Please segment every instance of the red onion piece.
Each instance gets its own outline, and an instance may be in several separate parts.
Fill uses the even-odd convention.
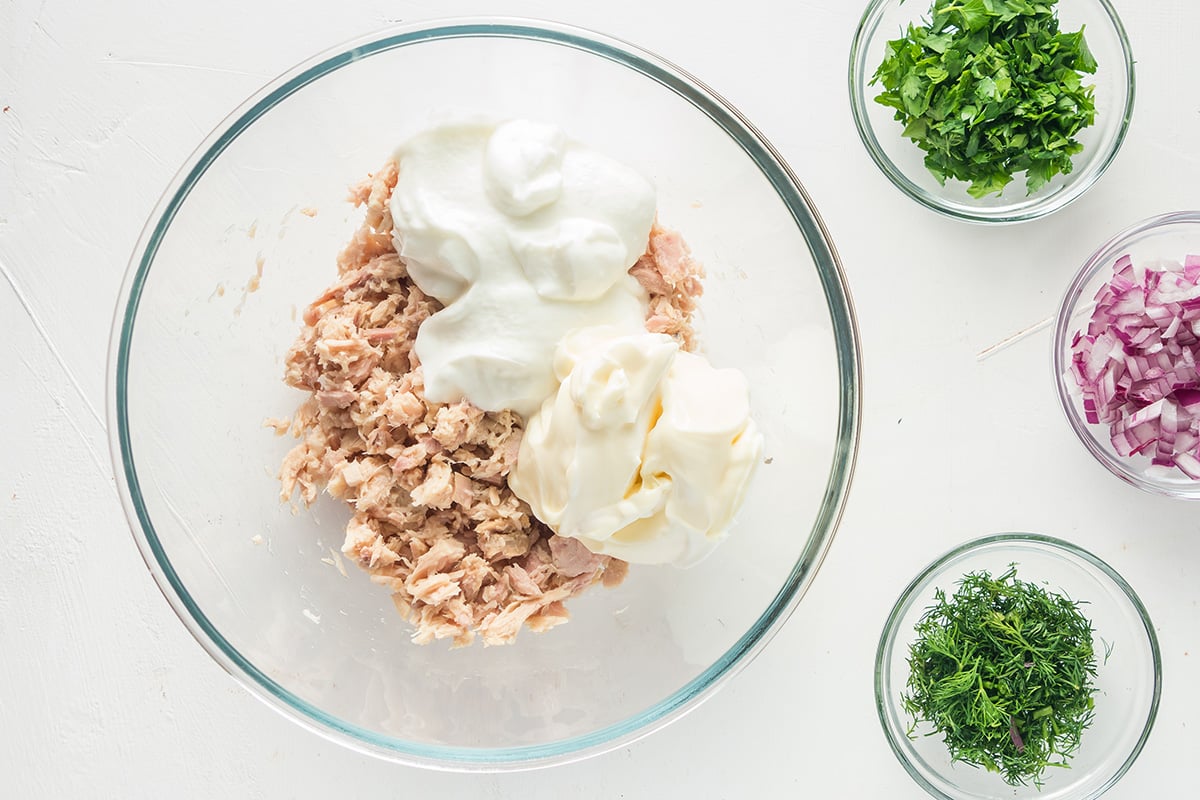
[[[1019,753],[1023,753],[1025,746],[1023,740],[1018,731],[1015,724],[1015,718],[1010,714],[1010,738],[1018,752]]]

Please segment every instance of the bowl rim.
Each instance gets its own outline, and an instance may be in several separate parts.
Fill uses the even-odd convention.
[[[513,17],[473,16],[432,19],[381,28],[310,57],[265,85],[222,120],[185,161],[160,198],[141,233],[130,258],[114,312],[107,363],[106,402],[110,452],[122,505],[137,546],[159,589],[189,632],[217,663],[255,697],[295,723],[331,741],[363,753],[412,766],[451,771],[516,771],[568,763],[625,746],[684,716],[749,663],[775,635],[803,597],[825,557],[844,511],[856,462],[861,426],[861,344],[846,275],[827,229],[807,193],[786,161],[749,120],[719,94],[680,67],[634,44],[583,28],[552,21]],[[803,550],[775,598],[746,633],[701,674],[658,703],[623,720],[588,733],[543,744],[500,748],[478,748],[421,744],[373,732],[336,718],[281,687],[226,641],[188,593],[161,545],[143,499],[131,447],[127,400],[129,359],[137,309],[147,275],[163,238],[192,187],[232,141],[262,115],[300,88],[345,65],[386,51],[430,41],[467,38],[516,39],[575,49],[625,66],[684,99],[725,132],[755,164],[771,184],[804,237],[817,269],[834,334],[839,386],[837,434],[823,500]]]
[[[1128,89],[1120,126],[1109,151],[1100,160],[1087,162],[1090,171],[1068,189],[1028,203],[971,210],[949,206],[937,196],[921,188],[893,163],[884,150],[871,124],[867,109],[872,101],[866,97],[866,46],[876,31],[885,7],[905,0],[871,0],[860,19],[851,44],[848,78],[848,84],[852,114],[859,137],[871,158],[892,184],[904,194],[927,208],[949,218],[977,224],[1014,224],[1034,220],[1060,210],[1081,196],[1098,181],[1115,159],[1122,147],[1132,120],[1136,94],[1135,62],[1127,32],[1110,0],[1090,0],[1105,11],[1116,33],[1122,49],[1124,72],[1127,78]]]
[[[1102,466],[1126,483],[1149,493],[1185,500],[1200,500],[1200,481],[1175,485],[1159,483],[1136,472],[1123,460],[1110,453],[1098,440],[1091,425],[1082,417],[1071,395],[1071,384],[1066,357],[1067,341],[1085,289],[1103,270],[1110,270],[1119,251],[1125,249],[1128,242],[1150,232],[1176,225],[1195,225],[1200,232],[1200,210],[1186,210],[1157,215],[1130,225],[1105,241],[1090,255],[1076,273],[1064,294],[1056,314],[1051,357],[1052,374],[1060,406],[1069,425],[1080,441]]]
[[[930,795],[941,800],[958,800],[934,786],[910,760],[901,741],[905,737],[894,729],[889,720],[889,711],[896,699],[885,695],[884,678],[897,642],[901,618],[907,613],[928,580],[951,562],[966,554],[999,545],[1032,544],[1070,560],[1081,561],[1097,569],[1113,583],[1137,613],[1149,643],[1153,667],[1153,689],[1150,706],[1143,729],[1130,752],[1117,770],[1091,793],[1081,796],[1079,800],[1093,800],[1101,796],[1124,776],[1141,752],[1154,726],[1161,697],[1162,683],[1161,653],[1157,636],[1148,612],[1138,595],[1119,573],[1103,560],[1076,544],[1049,535],[1021,532],[1008,532],[987,535],[966,541],[933,560],[912,579],[901,593],[890,611],[877,645],[874,672],[875,703],[878,717],[891,750],[910,777]]]

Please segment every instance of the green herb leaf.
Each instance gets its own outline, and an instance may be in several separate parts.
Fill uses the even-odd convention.
[[[925,611],[917,625],[908,660],[910,673],[901,702],[912,721],[910,736],[920,720],[928,721],[944,738],[952,759],[999,772],[1010,785],[1041,784],[1047,767],[1067,767],[1093,717],[1096,668],[1092,626],[1073,600],[1017,578],[1014,564],[997,579],[985,571],[969,573],[960,580],[956,591],[949,599],[941,588],[935,591],[935,603]],[[1105,644],[1106,658],[1112,648]]]
[[[947,177],[966,182],[972,197],[1001,192],[1017,172],[1026,171],[1026,191],[1032,194],[1058,175],[1071,172],[1071,157],[1083,149],[1076,135],[1095,121],[1094,86],[1084,84],[1080,74],[1094,73],[1098,67],[1081,31],[1060,33],[1055,7],[1059,0],[934,0],[926,23],[907,26],[902,38],[891,41],[871,83],[884,87],[875,101],[894,110],[894,117],[903,124],[903,134],[926,152],[925,166],[943,184]]]

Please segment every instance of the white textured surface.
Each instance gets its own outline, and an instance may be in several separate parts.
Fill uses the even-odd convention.
[[[102,416],[106,339],[118,285],[137,233],[175,168],[219,119],[265,81],[310,54],[390,22],[498,10],[482,0],[297,3],[69,3],[64,0],[11,0],[0,5],[0,368],[0,530],[6,550],[0,572],[0,797],[317,796],[370,793],[496,798],[777,796],[911,798],[923,796],[890,754],[875,717],[871,667],[878,632],[894,597],[919,568],[953,544],[988,531],[1034,530],[1075,540],[1111,563],[1137,588],[1160,631],[1165,688],[1157,726],[1139,761],[1109,797],[1181,797],[1200,739],[1200,690],[1193,679],[1200,650],[1195,568],[1200,555],[1198,507],[1141,495],[1103,472],[1073,439],[1056,406],[1048,366],[1049,331],[1042,331],[981,361],[975,354],[1050,315],[1075,266],[1103,239],[1139,218],[1196,204],[1200,178],[1200,93],[1195,80],[1200,6],[1181,0],[1118,3],[1138,59],[1138,110],[1124,150],[1106,177],[1082,200],[1051,219],[996,231],[944,221],[897,194],[870,162],[853,131],[844,72],[859,3],[744,0],[732,7],[680,2],[509,0],[504,13],[553,18],[602,30],[653,49],[701,77],[748,114],[792,163],[824,215],[851,279],[864,340],[866,397],[860,466],[844,524],[807,599],[762,656],[704,707],[652,738],[589,762],[538,773],[488,777],[427,773],[366,759],[305,733],[255,701],[216,667],[177,622],[140,561],[114,493]]]

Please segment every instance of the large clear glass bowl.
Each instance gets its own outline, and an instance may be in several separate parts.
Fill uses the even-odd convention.
[[[948,800],[1094,800],[1114,785],[1135,762],[1153,727],[1161,694],[1161,658],[1154,626],[1135,592],[1116,571],[1096,556],[1069,542],[1039,534],[1009,533],[983,537],[958,546],[929,565],[903,591],[886,622],[876,654],[875,687],[878,715],[891,748],[911,777],[933,797]],[[950,597],[964,574],[986,569],[996,578],[1016,563],[1017,577],[1078,602],[1093,626],[1093,643],[1098,663],[1094,687],[1095,715],[1067,769],[1046,769],[1043,785],[1009,786],[998,773],[951,760],[944,741],[927,721],[914,726],[900,701],[909,676],[908,659],[916,625],[941,588]]]
[[[924,165],[924,152],[902,134],[902,124],[893,118],[894,110],[874,101],[884,88],[870,83],[885,54],[888,41],[901,38],[907,25],[927,20],[932,0],[872,0],[863,14],[852,43],[849,74],[851,104],[856,126],[868,153],[891,182],[905,194],[934,211],[953,218],[978,223],[1015,223],[1034,219],[1059,210],[1083,194],[1098,180],[1119,152],[1132,117],[1135,93],[1134,64],[1131,48],[1120,18],[1109,0],[1060,0],[1054,5],[1062,31],[1085,30],[1086,41],[1099,66],[1094,75],[1083,75],[1084,82],[1095,86],[1096,117],[1094,125],[1082,130],[1077,138],[1085,147],[1073,160],[1073,171],[1056,177],[1031,195],[1026,194],[1024,173],[1017,175],[1001,194],[974,199],[967,192],[967,183],[949,179],[941,186]]]
[[[813,204],[781,157],[736,110],[697,80],[652,54],[601,35],[560,25],[508,20],[468,20],[387,30],[304,62],[244,103],[205,141],[175,178],[149,221],[129,266],[113,329],[108,397],[112,452],[126,511],[147,566],[183,622],[214,659],[257,696],[299,724],[360,750],[416,765],[461,769],[513,769],[567,761],[622,745],[684,714],[747,663],[779,629],[812,582],[842,513],[856,452],[860,402],[857,334],[842,269]],[[656,183],[661,221],[682,231],[709,270],[699,329],[710,360],[745,371],[767,450],[730,540],[696,568],[636,567],[617,590],[594,589],[571,604],[572,622],[541,635],[525,631],[511,647],[415,646],[385,591],[337,557],[348,511],[331,500],[297,512],[279,502],[278,467],[292,441],[263,428],[263,418],[290,414],[303,397],[282,383],[282,358],[300,326],[296,314],[335,278],[334,257],[360,218],[345,201],[346,187],[383,163],[398,143],[447,111],[551,120],[575,137],[638,168]]]

